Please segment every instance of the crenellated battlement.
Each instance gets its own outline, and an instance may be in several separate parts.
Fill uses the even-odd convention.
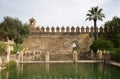
[[[36,33],[40,32],[38,33],[94,33],[95,28],[94,30],[93,26],[90,27],[86,26],[88,27],[82,26],[83,27],[79,26],[75,27],[73,25],[72,27],[68,26],[56,26],[58,27],[54,26],[51,27],[47,26],[48,27],[40,26],[36,26],[36,20],[33,18],[32,17],[29,21],[29,25],[31,29],[32,32]],[[98,33],[105,31],[104,30],[104,28],[102,27],[98,28],[97,26],[96,31]]]
[[[52,33],[93,33],[94,32],[94,28],[92,27],[87,27],[89,26],[85,27],[83,26],[80,28],[79,26],[75,27],[74,26],[70,27],[69,26],[65,27],[63,26],[60,28],[59,26],[55,27],[54,26],[50,27],[49,26],[45,27],[43,25],[40,29],[40,27],[35,27],[31,29],[33,33],[34,32],[39,32]],[[96,32],[99,33],[104,31],[104,28],[102,27],[98,28],[97,26]]]

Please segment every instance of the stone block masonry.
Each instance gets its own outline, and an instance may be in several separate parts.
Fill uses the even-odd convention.
[[[91,50],[89,48],[92,43],[92,42],[94,39],[93,35],[94,31],[94,28],[93,27],[89,28],[90,27],[83,28],[85,27],[78,28],[80,27],[74,28],[74,26],[71,27],[71,28],[68,26],[65,28],[63,25],[60,29],[58,25],[56,28],[52,27],[51,28],[47,27],[45,29],[42,25],[42,27],[36,27],[36,22],[34,18],[33,18],[29,20],[30,26],[32,33],[28,38],[24,40],[24,44],[23,42],[24,47],[28,49],[28,51],[38,51],[40,52],[42,57],[42,58],[40,59],[45,60],[45,56],[46,52],[49,52],[50,58],[50,60],[72,60],[73,54],[72,50],[73,50],[71,45],[75,42],[77,45],[77,47],[78,55],[83,52],[87,52]],[[97,33],[103,31],[103,30],[102,26],[99,30],[97,27]]]
[[[82,52],[86,52],[90,50],[89,47],[91,44],[93,40],[93,36],[92,38],[89,34],[71,33],[54,33],[38,32],[40,33],[36,32],[34,32],[26,39],[25,39],[23,44],[25,48],[26,48],[30,51],[37,51],[41,52],[41,55],[42,53],[44,58],[45,53],[48,52],[49,52],[50,56],[50,60],[71,60],[72,58],[72,48],[71,46],[73,42],[76,42],[78,45],[78,49],[79,53]],[[45,59],[43,58],[42,58],[43,60]]]

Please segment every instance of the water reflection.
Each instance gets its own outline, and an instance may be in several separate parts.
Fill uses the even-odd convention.
[[[6,79],[10,78],[9,77],[9,71],[7,71],[6,74]]]
[[[50,69],[49,64],[50,63],[46,63],[45,66],[46,71],[49,73],[49,67]]]
[[[75,63],[67,64],[69,63],[65,64],[66,63],[62,64],[19,64],[17,65],[17,69],[12,70],[8,71],[2,71],[0,74],[0,79],[119,79],[120,76],[119,75],[120,68],[118,67],[113,66],[104,64],[102,63],[89,64],[77,63],[73,64]]]
[[[75,74],[77,74],[78,70],[78,63],[74,63],[73,67],[75,71]]]

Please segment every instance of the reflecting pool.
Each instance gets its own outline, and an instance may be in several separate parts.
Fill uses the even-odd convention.
[[[115,66],[101,63],[75,63],[77,64],[71,63],[64,63],[60,64],[56,63],[57,64],[53,63],[55,64],[21,64],[17,65],[17,68],[15,68],[9,71],[5,70],[1,72],[0,73],[0,79],[120,79],[120,67]]]

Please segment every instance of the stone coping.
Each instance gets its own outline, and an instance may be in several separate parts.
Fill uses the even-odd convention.
[[[42,61],[19,61],[19,63],[93,63],[102,62],[104,61],[96,60],[80,60],[75,62],[73,61],[48,61],[50,62]]]
[[[35,63],[99,63],[104,61],[100,60],[80,60],[75,62],[73,61],[67,60],[69,61],[48,61],[50,62],[42,61],[19,61],[19,63],[32,63],[30,64]],[[113,61],[111,61],[107,64],[109,64],[120,67],[120,63]]]
[[[110,61],[109,64],[113,65],[118,66],[120,67],[120,63],[114,61]]]

